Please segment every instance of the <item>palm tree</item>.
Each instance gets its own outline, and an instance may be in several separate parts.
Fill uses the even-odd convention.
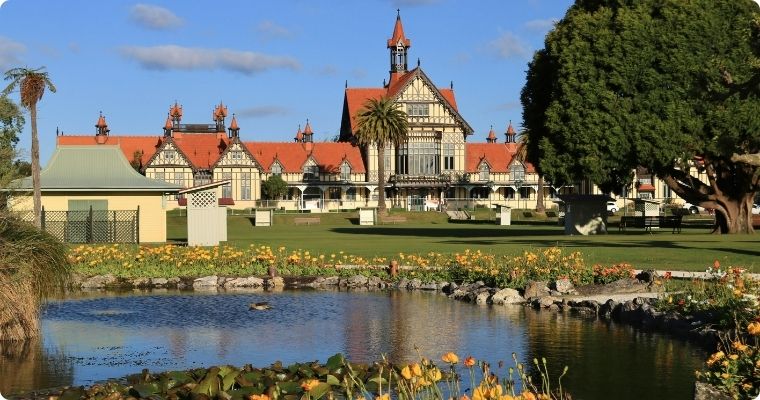
[[[523,132],[518,138],[519,145],[516,153],[515,158],[521,162],[526,162],[528,157],[528,142],[527,144],[528,136]],[[543,177],[540,173],[538,177],[536,199],[536,211],[541,212],[545,211],[544,194],[544,182]]]
[[[37,103],[42,97],[47,87],[53,93],[57,90],[49,78],[44,66],[38,69],[18,68],[13,68],[5,73],[4,79],[11,82],[2,92],[3,95],[7,95],[11,92],[18,86],[20,93],[21,105],[30,111],[31,121],[31,155],[32,173],[34,216],[34,222],[37,227],[41,227],[41,196],[40,173],[39,144],[37,126]]]
[[[378,154],[378,186],[379,196],[378,207],[380,215],[387,215],[385,200],[385,145],[390,144],[397,147],[407,140],[408,124],[407,115],[404,111],[399,109],[391,98],[384,97],[379,99],[370,99],[364,104],[364,108],[357,113],[357,124],[356,139],[359,144],[365,146],[376,145]]]

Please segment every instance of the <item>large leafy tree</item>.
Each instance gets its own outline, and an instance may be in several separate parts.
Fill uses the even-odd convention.
[[[355,134],[357,142],[364,146],[373,146],[377,147],[378,179],[378,190],[379,194],[378,209],[381,215],[388,214],[385,199],[385,145],[399,146],[406,141],[408,134],[408,125],[407,114],[397,106],[393,99],[386,97],[368,100],[357,114],[357,130]]]
[[[14,159],[16,155],[16,146],[25,121],[22,112],[18,106],[5,96],[0,96],[0,187],[2,187],[13,179],[19,176],[18,162],[14,163]],[[0,201],[0,206],[2,205],[2,201]]]
[[[5,80],[10,81],[9,85],[2,91],[2,95],[7,95],[18,87],[20,93],[21,105],[30,111],[31,125],[31,155],[32,173],[34,216],[34,222],[37,227],[41,227],[41,197],[40,174],[39,145],[37,125],[37,103],[42,97],[46,89],[52,92],[57,90],[49,78],[48,74],[43,67],[38,69],[16,68],[9,70],[5,73]]]
[[[634,169],[642,165],[657,174],[676,193],[687,201],[716,211],[716,219],[722,232],[752,232],[751,205],[754,193],[760,189],[760,173],[757,167],[730,160],[733,153],[746,154],[760,152],[760,85],[759,43],[754,19],[759,7],[751,0],[577,0],[546,38],[545,48],[538,51],[530,64],[522,97],[524,122],[528,139],[529,159],[538,160],[539,171],[556,183],[568,183],[588,178],[605,191],[619,193],[632,182]],[[703,172],[707,182],[698,180],[695,171]]]

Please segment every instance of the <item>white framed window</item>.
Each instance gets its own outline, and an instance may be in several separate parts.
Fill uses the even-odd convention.
[[[490,177],[490,169],[488,165],[484,162],[483,164],[482,162],[479,168],[479,180],[482,181],[489,181]]]
[[[164,158],[167,160],[174,160],[176,156],[176,152],[173,150],[165,150],[164,153]]]
[[[410,116],[429,116],[429,111],[430,103],[407,103],[407,114]]]
[[[520,164],[515,163],[517,164],[513,164],[510,168],[510,175],[513,181],[518,181],[516,180],[524,181],[525,179],[525,172],[524,167]]]
[[[165,181],[165,173],[163,172],[155,172],[154,175],[154,179],[157,180],[161,181]]]
[[[232,189],[231,182],[222,186],[222,197],[225,198],[231,198],[232,196]],[[231,180],[233,175],[229,172],[224,172],[222,175],[222,180]]]
[[[240,196],[241,200],[251,200],[251,173],[247,172],[241,174],[241,192]]]
[[[455,153],[455,145],[452,143],[442,143],[443,151],[443,159],[444,161],[443,166],[443,170],[451,170],[455,169],[454,163]]]
[[[341,165],[340,174],[340,179],[344,181],[349,181],[351,178],[351,169],[348,163],[344,163]]]
[[[273,175],[277,175],[278,176],[282,175],[282,166],[278,163],[274,163],[271,167],[271,171]]]
[[[305,181],[310,180],[314,180],[319,179],[319,167],[316,165],[306,165],[303,169],[303,180]]]

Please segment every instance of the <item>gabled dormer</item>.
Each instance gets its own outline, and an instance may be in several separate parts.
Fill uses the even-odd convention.
[[[302,181],[310,181],[319,180],[320,176],[320,171],[319,166],[315,159],[310,156],[304,163],[302,167],[303,175]]]
[[[489,163],[483,158],[478,166],[478,181],[483,182],[487,182],[491,180],[490,177],[491,167]]]

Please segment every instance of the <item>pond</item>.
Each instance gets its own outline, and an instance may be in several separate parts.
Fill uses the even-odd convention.
[[[454,351],[462,357],[469,355],[496,364],[504,360],[503,376],[515,351],[523,362],[544,356],[556,378],[566,364],[571,368],[563,382],[576,399],[633,399],[652,398],[689,399],[692,395],[695,369],[700,369],[706,354],[695,346],[663,335],[638,331],[628,326],[560,313],[540,312],[522,307],[488,307],[453,301],[438,293],[402,292],[304,291],[215,293],[164,291],[117,293],[80,293],[49,303],[42,315],[43,340],[20,346],[5,346],[0,353],[0,392],[7,393],[66,385],[82,385],[139,372],[145,367],[155,372],[221,364],[267,366],[278,359],[286,363],[325,360],[339,351],[355,362],[372,362],[384,354],[395,363],[419,360],[418,353],[437,360],[443,352]],[[249,303],[268,301],[273,309],[265,311],[248,311]]]

